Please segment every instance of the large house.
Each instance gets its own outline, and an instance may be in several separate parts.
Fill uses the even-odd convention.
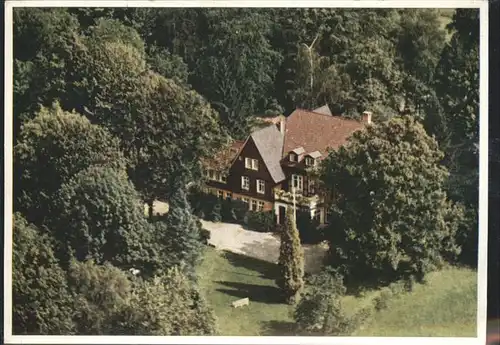
[[[287,117],[281,116],[265,119],[266,125],[253,131],[245,141],[236,141],[229,147],[211,159],[204,162],[207,180],[206,191],[214,193],[222,198],[238,199],[248,204],[250,210],[265,211],[274,210],[278,224],[283,222],[287,207],[295,202],[297,206],[310,212],[312,218],[316,218],[322,223],[326,222],[326,214],[323,201],[315,187],[315,180],[307,173],[328,155],[328,149],[336,149],[345,143],[347,139],[353,132],[364,128],[365,124],[371,122],[371,113],[364,112],[362,122],[333,115],[327,105],[314,110],[297,109]]]

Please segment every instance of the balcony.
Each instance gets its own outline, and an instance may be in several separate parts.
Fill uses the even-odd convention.
[[[318,195],[313,195],[307,196],[302,193],[297,191],[295,194],[295,200],[298,205],[302,205],[307,206],[318,203],[320,199]],[[289,203],[293,203],[293,193],[280,189],[274,189],[274,197],[275,201],[281,201]]]

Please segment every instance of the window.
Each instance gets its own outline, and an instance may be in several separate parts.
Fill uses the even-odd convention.
[[[265,192],[265,181],[263,180],[258,179],[257,182],[257,193],[264,194]]]
[[[247,157],[245,159],[245,168],[250,169],[252,168],[252,159]]]
[[[264,207],[264,202],[262,201],[258,201],[258,206],[257,210],[259,211],[263,211]]]
[[[228,192],[226,194],[226,199],[232,199],[232,193]]]
[[[220,182],[226,183],[227,181],[227,176],[225,174],[221,174],[221,177]]]
[[[247,204],[249,203],[249,199],[247,198],[242,198],[242,201]]]
[[[220,190],[217,191],[217,196],[222,199],[224,196],[224,192]]]
[[[246,176],[242,176],[241,179],[241,188],[245,190],[249,190],[250,184],[249,179],[250,178]]]
[[[205,175],[208,179],[210,176],[210,170],[206,170],[205,173]]]
[[[250,210],[256,211],[257,209],[257,201],[255,200],[251,200],[251,205]]]
[[[292,187],[296,188],[297,191],[302,191],[303,187],[303,176],[294,174],[293,176],[292,174]]]
[[[215,180],[215,171],[213,170],[209,170],[209,175],[208,173],[209,178],[213,180],[214,178]]]
[[[315,164],[315,159],[314,159],[311,157],[306,157],[305,160],[305,165],[308,166],[314,166]]]
[[[294,153],[290,153],[289,156],[289,161],[292,162],[296,162],[297,158],[296,160],[296,154]]]
[[[311,194],[315,194],[315,184],[313,180],[309,180],[308,183],[308,193]]]
[[[259,160],[246,157],[245,160],[245,168],[248,169],[254,170],[258,171],[258,161]]]

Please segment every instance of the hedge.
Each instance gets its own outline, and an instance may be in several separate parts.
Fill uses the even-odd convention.
[[[276,219],[273,211],[248,211],[248,204],[240,200],[226,199],[222,199],[212,194],[197,190],[190,192],[189,199],[194,214],[200,218],[205,220],[218,222],[220,221],[245,225],[249,228],[261,232],[272,232],[276,230]]]

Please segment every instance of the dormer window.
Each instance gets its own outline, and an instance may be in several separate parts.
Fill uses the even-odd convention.
[[[305,157],[305,165],[308,166],[314,166],[315,164],[315,159],[311,157]]]
[[[297,162],[297,155],[294,153],[290,153],[289,156],[289,161],[292,162]]]

